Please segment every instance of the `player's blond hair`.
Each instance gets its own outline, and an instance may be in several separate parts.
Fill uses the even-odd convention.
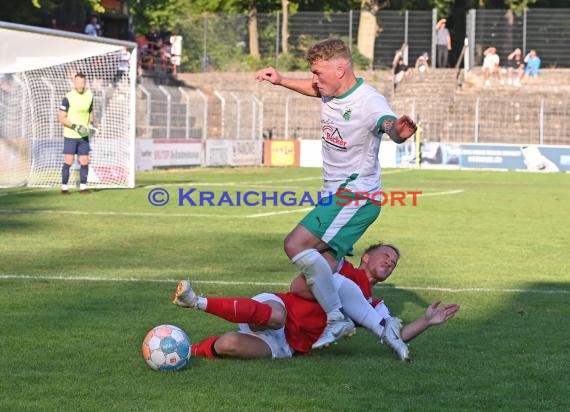
[[[317,43],[310,47],[306,53],[306,60],[311,65],[317,61],[327,61],[338,58],[345,59],[351,62],[352,58],[350,49],[346,43],[342,40],[337,38],[332,38]]]

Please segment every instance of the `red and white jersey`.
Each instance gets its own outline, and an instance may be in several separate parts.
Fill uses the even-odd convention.
[[[301,353],[306,353],[310,351],[314,342],[316,342],[324,330],[327,321],[326,314],[317,301],[304,299],[290,292],[285,293],[274,293],[283,300],[287,312],[287,316],[285,326],[285,333],[287,341],[294,350]],[[365,271],[354,267],[350,262],[345,261],[338,273],[355,282],[361,289],[365,297],[375,306],[381,299],[372,299],[372,289]]]
[[[313,343],[317,341],[325,327],[327,321],[326,314],[321,307],[318,302],[304,299],[290,292],[285,293],[275,293],[275,295],[281,298],[284,302],[287,313],[285,328],[285,335],[288,343],[296,352],[305,353],[310,351]]]
[[[339,186],[350,178],[350,182],[345,188],[354,191],[368,191],[372,193],[381,189],[380,174],[379,153],[381,132],[378,127],[387,118],[396,118],[386,99],[373,87],[365,83],[362,78],[358,78],[355,86],[343,95],[334,97],[323,97],[321,105],[322,155],[323,161],[323,192],[335,192]]]

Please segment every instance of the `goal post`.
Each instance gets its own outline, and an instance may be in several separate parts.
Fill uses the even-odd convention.
[[[61,183],[61,172],[63,161],[63,127],[58,120],[58,112],[64,95],[72,89],[72,81],[75,73],[84,73],[87,79],[87,86],[94,95],[93,107],[96,130],[90,136],[91,149],[88,182],[91,188],[133,188],[135,184],[135,159],[136,155],[135,138],[137,51],[135,43],[54,30],[0,22],[0,35],[2,39],[0,46],[0,187],[30,186],[35,187],[59,187]],[[79,167],[76,160],[72,168],[69,185],[79,185]]]

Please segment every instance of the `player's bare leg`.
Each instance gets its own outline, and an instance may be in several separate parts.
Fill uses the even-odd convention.
[[[327,346],[339,339],[346,336],[352,336],[355,332],[355,324],[341,312],[341,302],[333,280],[333,272],[332,268],[336,268],[338,261],[328,253],[321,254],[319,250],[329,247],[303,225],[297,225],[285,240],[285,251],[307,280],[307,283],[316,299],[327,314],[327,325],[318,341],[312,347],[316,349]]]
[[[62,169],[62,182],[61,193],[64,195],[68,195],[70,194],[68,185],[71,165],[72,165],[74,159],[74,155],[72,154],[65,154],[64,157],[64,163]]]
[[[91,192],[88,190],[87,183],[88,173],[89,161],[89,157],[86,155],[81,155],[79,156],[80,168],[80,193],[83,194],[88,194]]]

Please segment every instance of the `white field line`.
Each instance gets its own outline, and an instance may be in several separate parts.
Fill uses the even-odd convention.
[[[321,181],[322,179],[322,175],[309,177],[271,180],[245,181],[241,182],[237,181],[229,182],[185,182],[169,183],[154,185],[141,186],[140,188],[145,189],[156,188],[189,186],[194,187],[206,187],[210,186],[215,187],[224,187],[228,186],[237,187],[244,186],[277,188],[272,184],[287,183],[300,182],[316,180]],[[42,188],[35,189],[31,188],[8,192],[0,192],[0,197],[5,196],[16,195],[23,194],[23,195],[40,192],[59,191],[59,187],[52,188]],[[395,170],[383,171],[382,174],[385,175],[407,172],[414,169],[393,169]],[[283,187],[288,188],[288,186],[284,186]]]
[[[274,186],[267,186],[270,185],[284,183],[289,183],[311,181],[316,180],[321,181],[323,176],[319,175],[319,176],[285,179],[267,180],[245,181],[215,182],[182,182],[153,185],[142,186],[143,189],[150,188],[177,187],[188,186],[197,187],[204,186],[206,187],[211,186],[216,187],[235,186],[242,187],[240,186],[263,187],[276,187]],[[406,172],[412,169],[397,169],[384,172],[381,173],[384,175]]]
[[[189,186],[209,186],[220,187],[233,186],[231,187],[240,186],[262,186],[269,185],[275,183],[283,183],[300,182],[316,180],[322,180],[322,176],[314,176],[316,177],[295,178],[291,179],[271,180],[248,181],[238,182],[240,181],[226,182],[182,182],[154,185],[142,186],[143,189],[149,188],[164,187],[173,187],[171,186],[179,187],[188,185]]]
[[[88,215],[111,216],[144,217],[158,217],[162,218],[175,217],[187,217],[191,218],[200,217],[230,218],[234,219],[239,218],[252,218],[267,217],[277,215],[306,212],[313,209],[312,208],[307,208],[283,211],[275,212],[269,212],[246,215],[230,214],[218,214],[196,213],[191,212],[187,213],[161,213],[139,212],[113,212],[91,211],[77,211],[55,210],[27,209],[0,209],[0,214],[51,214],[74,215]]]
[[[570,294],[570,289],[532,289],[510,288],[454,288],[432,287],[408,286],[398,286],[386,285],[385,290],[395,289],[400,290],[434,291],[452,293],[479,293],[483,292],[496,293],[526,293],[549,294]],[[178,279],[151,279],[129,278],[111,278],[80,276],[55,276],[13,275],[7,274],[5,275],[0,275],[0,280],[19,280],[42,281],[48,280],[61,281],[111,282],[172,283],[176,283]],[[225,285],[236,286],[276,286],[287,287],[291,283],[277,282],[234,281],[208,280],[192,280],[193,284]],[[376,286],[376,288],[382,289],[382,286]]]
[[[59,186],[58,188],[53,188],[45,189],[47,188],[38,189],[34,189],[32,188],[15,191],[5,192],[0,192],[0,197],[5,196],[23,194],[28,194],[42,192],[54,191],[55,190],[59,191],[60,190]]]
[[[421,197],[422,196],[440,196],[445,195],[456,194],[464,192],[464,189],[458,189],[454,190],[445,191],[437,192],[432,192],[422,193]]]
[[[309,207],[311,208],[306,208],[291,210],[275,212],[271,212],[252,214],[244,217],[251,218],[266,217],[270,216],[287,214],[294,213],[305,212],[309,211],[313,209],[313,207]]]
[[[54,210],[30,209],[0,209],[0,214],[54,214],[87,215],[114,216],[141,217],[192,217],[204,217],[227,218],[243,218],[248,217],[245,215],[217,214],[187,213],[161,213],[139,212],[114,212],[92,211],[76,211]]]

